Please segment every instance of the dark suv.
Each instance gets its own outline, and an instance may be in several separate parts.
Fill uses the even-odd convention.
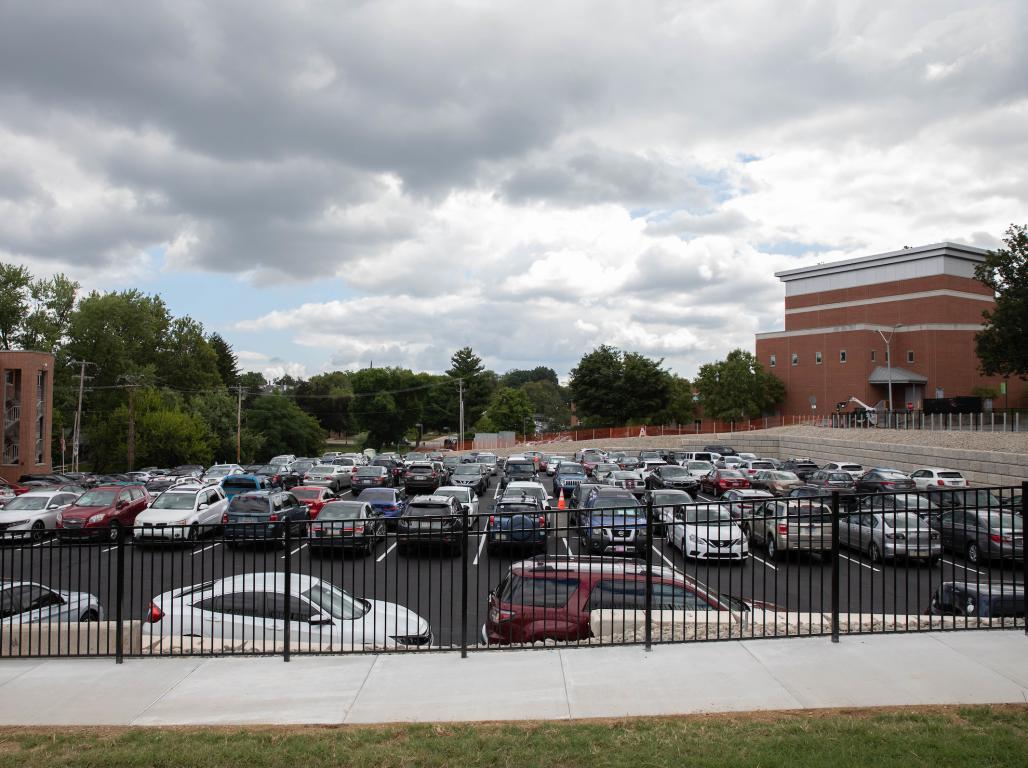
[[[488,644],[506,644],[547,640],[572,641],[591,637],[590,612],[603,609],[626,610],[643,610],[645,606],[646,584],[646,566],[642,561],[603,557],[544,556],[514,563],[497,588],[490,594],[488,615],[482,637]],[[744,602],[716,594],[683,574],[664,567],[652,567],[652,610],[703,611],[733,611],[741,622],[750,609]]]
[[[597,495],[588,499],[584,508],[578,510],[576,517],[581,544],[591,553],[600,554],[609,552],[614,554],[637,553],[645,552],[646,536],[646,525],[645,510],[630,493],[628,498]]]
[[[496,503],[493,513],[489,516],[486,530],[487,548],[490,553],[495,553],[502,547],[520,547],[545,550],[547,541],[546,517],[538,499],[524,494],[520,499],[504,498]]]
[[[522,459],[509,459],[506,463],[502,477],[500,479],[500,485],[501,489],[505,488],[511,481],[538,481],[538,476],[534,460],[530,458]]]
[[[449,548],[456,553],[460,551],[465,521],[465,514],[460,503],[455,497],[439,495],[425,495],[415,497],[406,507],[397,520],[398,551],[405,554],[409,549],[423,546],[438,545]]]
[[[820,471],[820,467],[810,459],[800,459],[790,458],[782,463],[781,470],[792,472],[801,480],[805,482],[814,474]]]
[[[430,462],[417,461],[408,466],[404,476],[404,489],[408,494],[412,492],[432,493],[445,482],[436,467]]]
[[[232,498],[227,509],[222,518],[225,539],[230,546],[234,543],[249,541],[275,541],[284,539],[286,524],[290,522],[310,521],[309,509],[298,500],[292,493],[275,490],[265,490],[241,493]],[[304,528],[296,527],[297,537],[308,535],[308,531]]]

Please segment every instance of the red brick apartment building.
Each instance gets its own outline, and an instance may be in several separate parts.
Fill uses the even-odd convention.
[[[0,477],[14,482],[23,474],[51,472],[51,431],[54,357],[50,354],[24,351],[0,351],[0,392],[2,396],[0,416]]]
[[[981,376],[973,338],[983,325],[982,312],[994,306],[993,290],[973,278],[975,266],[984,260],[987,250],[951,243],[940,243],[775,273],[785,284],[784,330],[756,335],[756,355],[763,366],[784,381],[787,394],[781,413],[826,415],[834,412],[837,403],[856,397],[870,406],[887,401],[890,366],[886,356],[886,339],[890,339],[893,407],[920,409],[923,399],[969,395],[975,387],[988,386],[998,390],[1002,379]],[[1011,406],[1020,405],[1009,392]]]

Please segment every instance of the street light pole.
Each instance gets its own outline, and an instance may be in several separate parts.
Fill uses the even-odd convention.
[[[893,410],[892,375],[891,370],[891,340],[898,328],[902,327],[902,324],[895,324],[887,338],[879,328],[877,331],[882,338],[886,345],[886,358],[888,374],[888,409],[891,414]]]

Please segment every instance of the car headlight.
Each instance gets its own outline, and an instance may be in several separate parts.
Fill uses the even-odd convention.
[[[104,518],[104,513],[97,513],[88,518],[87,523],[95,523],[102,522]]]
[[[692,542],[696,542],[697,538],[695,534],[689,534],[688,539]]]

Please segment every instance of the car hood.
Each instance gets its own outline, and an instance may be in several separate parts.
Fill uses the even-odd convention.
[[[694,531],[700,536],[707,538],[715,538],[720,539],[733,538],[741,534],[740,528],[733,523],[723,522],[719,524],[715,523],[685,523],[686,527]]]
[[[97,514],[108,514],[113,511],[113,507],[80,507],[72,505],[62,512],[63,518],[87,518]]]
[[[594,514],[589,517],[589,523],[593,526],[616,527],[645,527],[645,521],[640,517],[633,515],[624,515]]]
[[[25,509],[19,510],[7,510],[0,506],[0,522],[7,523],[19,520],[31,520],[39,516],[47,514],[54,514],[60,510],[49,510],[45,508],[37,510],[29,510]]]
[[[170,523],[186,519],[194,514],[194,510],[190,509],[173,510],[167,509],[150,509],[148,508],[140,513],[136,518],[137,524],[148,523]]]

